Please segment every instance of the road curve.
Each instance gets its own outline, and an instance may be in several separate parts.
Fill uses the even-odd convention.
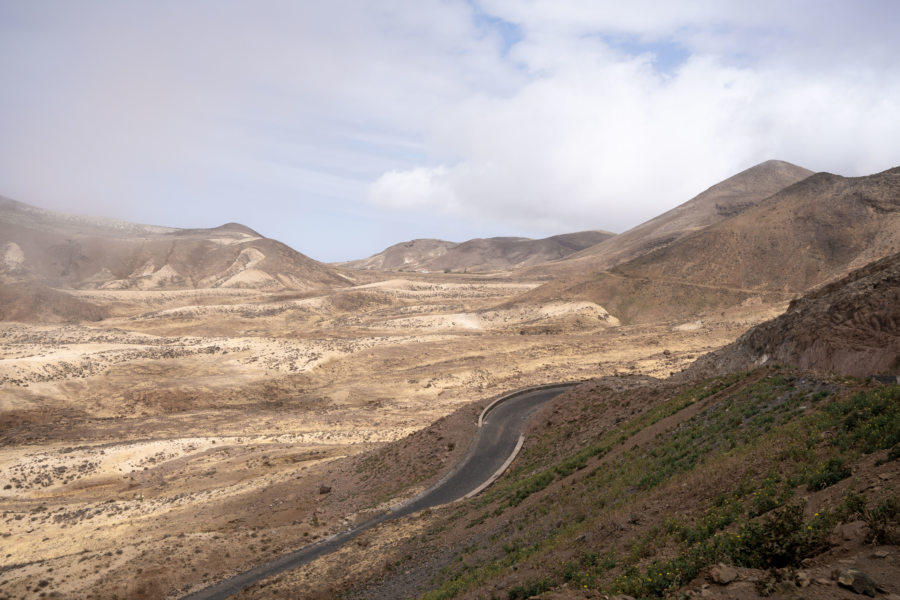
[[[353,528],[287,554],[184,597],[183,600],[222,600],[261,580],[309,563],[318,558],[333,552],[368,529],[380,523],[414,513],[427,508],[450,503],[480,492],[503,472],[520,447],[520,437],[527,420],[539,407],[576,384],[569,383],[530,389],[513,393],[488,406],[479,419],[480,427],[465,456],[443,479],[414,498]]]

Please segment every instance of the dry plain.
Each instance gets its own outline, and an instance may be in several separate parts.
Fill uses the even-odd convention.
[[[504,392],[531,385],[630,372],[665,378],[706,352],[730,342],[752,325],[775,316],[786,307],[752,302],[686,322],[625,325],[591,302],[551,302],[538,306],[499,307],[541,283],[495,276],[368,273],[358,286],[328,292],[295,294],[231,289],[168,291],[67,291],[109,310],[104,321],[56,324],[0,323],[0,489],[0,597],[175,597],[329,534],[425,487],[460,458],[473,432],[478,407]],[[366,474],[377,448],[409,435],[435,435],[434,453],[413,459],[404,480],[381,481]],[[428,426],[468,404],[473,407],[439,426]]]

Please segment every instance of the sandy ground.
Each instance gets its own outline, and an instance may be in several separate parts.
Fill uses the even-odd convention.
[[[666,377],[706,351],[730,342],[751,325],[773,316],[785,307],[750,305],[689,322],[624,327],[601,307],[586,302],[557,302],[540,307],[496,308],[537,283],[433,276],[382,281],[323,295],[268,294],[244,290],[203,290],[180,292],[120,291],[77,292],[80,297],[108,306],[115,316],[98,323],[53,326],[0,322],[0,598],[87,597],[169,597],[342,528],[387,499],[384,486],[366,495],[350,485],[366,476],[346,460],[418,431],[463,405],[526,386],[624,372]],[[410,494],[437,470],[416,476],[420,481],[392,482],[391,493]],[[348,481],[341,495],[321,489],[325,481]],[[452,462],[458,450],[449,443],[434,465]]]

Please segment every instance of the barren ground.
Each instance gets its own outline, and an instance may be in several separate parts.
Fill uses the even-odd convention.
[[[419,491],[459,458],[472,434],[478,407],[502,393],[529,385],[623,373],[663,377],[681,369],[701,354],[731,341],[750,326],[778,314],[785,307],[751,304],[687,323],[624,326],[598,306],[585,302],[554,302],[539,308],[493,309],[538,284],[480,277],[407,275],[326,294],[268,294],[245,290],[71,292],[108,309],[113,316],[101,322],[57,325],[0,322],[0,597],[175,597],[344,527],[372,511]],[[433,437],[435,451],[427,456],[384,456],[377,449],[410,434]],[[384,460],[406,461],[408,476],[401,481],[378,480],[378,466]],[[473,407],[428,427],[468,403]]]

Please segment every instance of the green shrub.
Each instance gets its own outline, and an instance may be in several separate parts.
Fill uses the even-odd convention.
[[[900,532],[898,532],[898,520],[900,520],[900,499],[896,496],[892,496],[885,499],[872,509],[864,512],[863,517],[869,528],[869,542],[876,544],[886,544],[895,545],[900,543]]]
[[[508,590],[507,596],[509,600],[526,599],[550,590],[553,585],[548,578],[544,578],[524,585],[516,586]]]
[[[832,457],[808,478],[808,489],[812,491],[817,491],[828,487],[850,476],[851,472],[841,457]]]
[[[817,523],[805,524],[803,516],[803,504],[791,504],[774,511],[761,521],[751,521],[741,528],[740,532],[734,539],[734,547],[727,549],[734,563],[740,566],[763,569],[797,566],[801,560],[826,548],[825,539],[828,533],[830,520],[822,519]]]

